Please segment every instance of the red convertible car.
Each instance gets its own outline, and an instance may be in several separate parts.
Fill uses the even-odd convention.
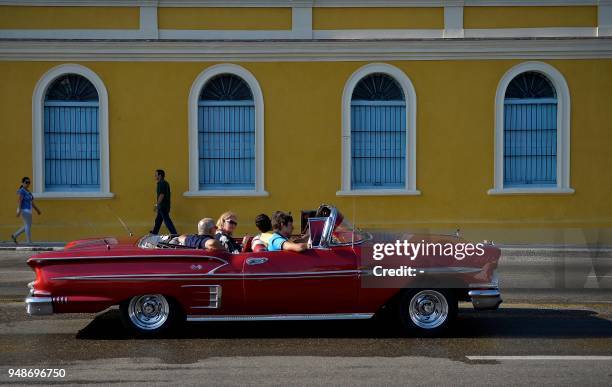
[[[472,260],[447,259],[443,257],[422,257],[409,262],[421,275],[401,277],[401,285],[379,286],[368,284],[366,279],[393,263],[393,259],[377,261],[367,257],[374,243],[372,235],[352,227],[335,207],[321,204],[315,216],[308,219],[309,248],[303,253],[284,251],[251,251],[247,242],[240,254],[189,248],[169,243],[167,237],[154,235],[122,240],[107,238],[79,240],[68,243],[63,250],[34,255],[27,261],[37,278],[29,284],[30,294],[25,300],[27,313],[31,315],[45,315],[55,313],[95,313],[115,305],[120,305],[121,318],[126,327],[144,336],[155,335],[182,321],[326,320],[349,319],[368,319],[379,313],[390,314],[400,319],[406,329],[425,335],[435,335],[449,326],[457,312],[459,301],[470,301],[476,309],[496,309],[501,302],[495,270],[501,250],[489,244],[484,246],[482,256]],[[431,240],[459,243],[463,241],[459,236],[411,235],[411,239],[417,241]]]

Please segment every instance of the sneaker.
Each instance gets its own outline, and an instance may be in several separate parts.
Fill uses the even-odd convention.
[[[18,242],[16,238],[13,234],[11,234],[11,238],[15,244],[18,244]]]

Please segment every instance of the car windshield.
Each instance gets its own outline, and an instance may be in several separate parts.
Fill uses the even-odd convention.
[[[176,243],[175,239],[173,235],[153,235],[149,234],[144,236],[138,241],[137,246],[144,249],[149,249],[172,248],[186,248],[188,247]]]
[[[359,229],[354,227],[339,211],[337,219],[343,219],[339,224],[337,224],[332,234],[332,244],[343,244],[358,243],[362,242],[367,239],[367,235],[363,231]]]

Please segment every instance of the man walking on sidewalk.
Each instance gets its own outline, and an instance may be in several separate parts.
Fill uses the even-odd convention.
[[[157,181],[157,201],[155,205],[155,209],[157,213],[153,230],[150,231],[151,234],[158,234],[162,221],[166,226],[171,234],[178,234],[169,215],[171,196],[169,183],[165,179],[165,171],[160,169],[155,171],[155,177]]]

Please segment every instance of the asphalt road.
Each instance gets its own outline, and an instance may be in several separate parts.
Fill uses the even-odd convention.
[[[531,290],[523,280],[530,275],[541,284],[558,275],[558,265],[546,266],[544,258],[533,257],[534,264],[518,264],[520,258],[499,266],[503,281],[507,272],[505,299],[500,311],[476,312],[464,303],[455,327],[444,337],[432,339],[402,337],[397,330],[385,322],[371,321],[210,323],[191,323],[161,339],[145,340],[131,338],[121,327],[117,310],[112,309],[97,315],[57,315],[33,318],[26,315],[22,301],[32,274],[24,263],[31,252],[2,252],[0,260],[0,384],[72,384],[223,385],[380,385],[494,385],[612,385],[612,290],[601,286],[586,270],[584,288],[563,288],[547,286]],[[64,369],[64,378],[32,378],[8,377],[11,369]]]

